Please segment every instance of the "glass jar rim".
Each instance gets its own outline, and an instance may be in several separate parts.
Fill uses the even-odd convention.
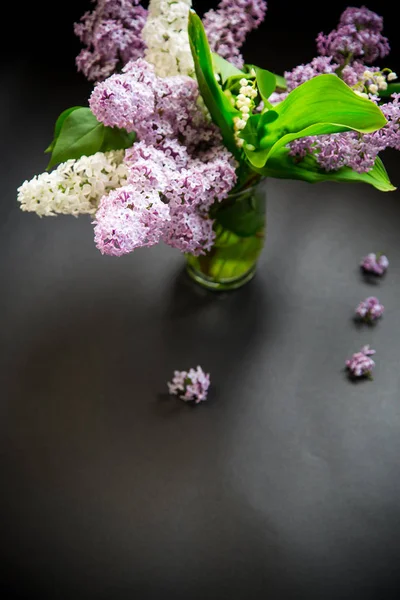
[[[237,197],[242,196],[245,194],[255,192],[260,185],[265,184],[267,177],[262,177],[258,182],[251,186],[236,192],[229,192],[228,197],[231,199]]]

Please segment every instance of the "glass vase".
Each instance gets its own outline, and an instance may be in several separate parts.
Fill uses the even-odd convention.
[[[230,194],[221,204],[213,205],[213,211],[209,214],[214,220],[214,228],[216,235],[213,247],[205,255],[195,256],[186,254],[188,275],[196,282],[209,290],[222,291],[237,289],[249,282],[255,276],[257,262],[264,245],[266,229],[266,192],[265,179],[256,185],[239,192]]]

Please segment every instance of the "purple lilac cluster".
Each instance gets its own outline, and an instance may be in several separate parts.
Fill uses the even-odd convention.
[[[107,126],[124,128],[128,131],[135,131],[139,139],[149,145],[156,145],[166,138],[181,140],[184,145],[191,149],[196,148],[202,143],[210,143],[214,140],[221,141],[219,130],[207,120],[198,104],[199,93],[196,81],[187,76],[158,77],[154,72],[154,68],[143,59],[130,62],[123,68],[122,73],[113,75],[103,82],[96,84],[89,101],[90,108],[97,118]]]
[[[240,49],[244,42],[248,33],[252,30],[257,28],[264,20],[267,8],[267,4],[265,0],[222,0],[215,11],[212,9],[204,15],[204,24],[211,50],[217,53],[234,64],[239,68],[243,67],[244,60],[240,53]]]
[[[351,87],[355,86],[360,82],[364,80],[364,74],[366,70],[366,66],[362,62],[358,60],[354,60],[349,63],[342,68],[340,74],[341,79],[348,85]],[[369,68],[369,70],[374,71],[380,71],[379,67],[374,66]]]
[[[372,371],[375,366],[375,363],[371,357],[371,356],[375,354],[375,350],[370,349],[369,345],[365,345],[358,353],[353,354],[351,358],[346,360],[346,368],[348,369],[350,376],[355,378],[364,377],[372,378]]]
[[[208,389],[210,385],[210,375],[204,372],[199,365],[196,369],[192,368],[188,371],[174,371],[174,376],[171,382],[167,383],[170,394],[179,396],[183,401],[193,401],[197,404],[207,399]]]
[[[75,33],[86,47],[80,53],[75,60],[78,68],[90,81],[98,81],[103,80],[129,61],[143,56],[145,46],[141,34],[147,15],[147,10],[140,5],[138,0],[91,0],[97,4],[93,12],[86,12],[74,27]]]
[[[331,57],[342,65],[347,63],[351,60],[360,58],[366,63],[373,63],[376,59],[385,57],[390,51],[388,40],[382,35],[383,23],[382,18],[375,13],[363,6],[359,8],[349,7],[342,13],[338,27],[327,35],[320,33],[317,39],[317,44],[318,52],[323,56],[327,56]]]
[[[343,80],[350,86],[354,86],[363,79],[366,68],[365,63],[370,63],[379,57],[383,57],[387,55],[390,49],[386,38],[381,35],[383,24],[382,18],[365,7],[357,8],[350,7],[342,13],[338,27],[325,37],[321,32],[317,39],[317,46],[320,56],[316,57],[309,63],[299,65],[292,70],[284,73],[289,91],[281,94],[273,94],[270,99],[272,103],[281,101],[296,87],[315,76],[325,73],[338,73]],[[371,67],[370,71],[380,71],[379,67]]]
[[[384,275],[389,265],[388,258],[384,254],[380,254],[370,253],[361,260],[360,267],[364,272],[380,276]]]
[[[160,78],[155,75],[153,67],[142,59],[127,64],[122,74],[112,76],[95,87],[89,101],[90,107],[97,119],[106,125],[135,130],[139,140],[125,152],[125,163],[128,168],[127,184],[101,199],[95,222],[95,243],[102,253],[118,256],[128,253],[141,246],[149,246],[162,241],[182,251],[198,255],[210,249],[215,238],[213,222],[207,214],[212,203],[224,199],[236,182],[235,160],[222,143],[220,134],[198,105],[198,89],[195,80],[185,76]]]
[[[379,300],[375,297],[367,297],[364,301],[360,302],[355,311],[356,317],[368,323],[372,323],[377,320],[383,315],[384,311],[384,307]]]

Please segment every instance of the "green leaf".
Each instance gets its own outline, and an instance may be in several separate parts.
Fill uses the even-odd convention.
[[[214,66],[215,71],[219,73],[221,77],[222,85],[226,82],[229,77],[234,76],[238,76],[243,77],[243,72],[234,65],[216,53],[212,53],[212,58]]]
[[[99,151],[105,152],[113,150],[123,149],[130,148],[136,140],[136,132],[128,132],[124,129],[120,129],[116,127],[113,128],[109,127],[104,127],[104,137],[102,145]]]
[[[52,149],[52,156],[47,169],[49,169],[59,163],[64,162],[70,159],[77,159],[84,155],[89,156],[94,154],[100,151],[104,152],[112,150],[124,149],[131,147],[135,140],[136,136],[134,132],[129,133],[124,129],[113,128],[105,126],[100,122],[96,118],[88,107],[79,107],[66,114],[62,113],[58,120],[59,125],[58,130],[56,125],[57,136]]]
[[[256,74],[256,80],[258,89],[261,97],[265,105],[272,106],[267,100],[274,91],[276,87],[276,78],[274,74],[269,71],[256,67],[254,67]]]
[[[281,148],[268,162],[269,165],[257,171],[262,175],[277,178],[302,180],[311,183],[315,183],[323,181],[350,182],[361,182],[369,184],[373,186],[378,190],[388,192],[397,189],[391,183],[385,168],[380,158],[377,157],[374,167],[369,171],[365,173],[359,173],[348,167],[343,167],[336,171],[324,171],[318,164],[314,156],[309,155],[304,159],[297,161],[289,154],[289,148]]]
[[[71,159],[77,159],[84,155],[89,156],[99,151],[103,143],[105,132],[105,128],[103,124],[98,121],[89,108],[84,107],[74,111],[67,116],[62,125],[60,133],[55,144],[50,162],[47,168],[51,168],[56,164]]]
[[[194,62],[196,75],[201,94],[214,122],[220,129],[225,144],[230,151],[238,158],[240,157],[240,152],[235,142],[233,132],[233,117],[239,116],[239,112],[234,108],[227,97],[222,90],[215,78],[211,53],[206,35],[201,20],[193,10],[189,10],[189,18],[188,31],[191,50]]]
[[[77,106],[71,107],[63,111],[59,116],[56,122],[54,132],[54,136],[52,141],[49,145],[44,152],[49,153],[53,151],[55,144],[61,130],[63,124],[66,118],[74,111],[83,107]]]
[[[293,90],[286,99],[275,106],[274,111],[280,116],[265,127],[259,142],[259,149],[264,152],[257,156],[258,152],[246,153],[249,160],[257,169],[263,166],[272,155],[289,142],[307,136],[335,133],[344,131],[353,130],[363,133],[370,133],[380,128],[386,124],[386,119],[378,106],[368,99],[361,97],[355,93],[335,75],[325,74],[316,77],[304,83]]]
[[[245,128],[241,132],[240,137],[244,139],[246,143],[245,148],[251,153],[248,146],[249,144],[255,148],[259,145],[260,134],[268,124],[274,121],[278,118],[278,113],[272,109],[260,114],[255,114],[251,115],[246,124]],[[258,152],[257,156],[262,153]]]
[[[245,128],[241,132],[240,137],[245,140],[246,144],[251,144],[256,149],[259,143],[259,125],[261,117],[261,114],[253,114],[248,118]]]
[[[383,98],[389,97],[394,93],[400,93],[400,82],[395,82],[397,83],[389,83],[386,90],[379,90],[378,95],[381,97],[385,97]]]
[[[280,90],[281,91],[286,91],[287,89],[287,83],[285,78],[279,75],[275,74],[274,74],[276,81],[276,89]]]
[[[248,237],[253,236],[263,228],[265,224],[265,209],[266,207],[265,196],[262,190],[249,190],[248,194],[241,192],[236,199],[234,194],[226,204],[219,205],[214,215],[212,215],[223,228],[231,231],[241,237]]]
[[[294,89],[285,100],[278,104],[275,109],[280,116],[280,127],[288,128],[288,132],[299,131],[317,123],[330,123],[339,124],[364,133],[370,133],[386,124],[386,120],[382,112],[372,101],[357,94],[334,74],[324,74],[313,78]]]

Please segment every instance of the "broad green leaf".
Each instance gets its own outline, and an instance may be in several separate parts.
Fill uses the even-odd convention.
[[[135,132],[129,133],[124,129],[113,128],[105,126],[99,122],[88,107],[79,107],[65,115],[59,125],[58,134],[55,140],[51,159],[47,169],[49,169],[58,163],[64,162],[70,159],[77,159],[84,155],[89,156],[94,154],[100,151],[104,152],[112,150],[124,149],[131,147],[135,140],[136,136]],[[64,115],[66,111],[60,116]]]
[[[243,193],[233,202],[220,205],[213,216],[222,227],[231,231],[241,237],[246,237],[253,236],[263,228],[265,224],[265,207],[266,209],[265,195],[262,190],[257,191],[251,191],[247,194]]]
[[[74,111],[83,107],[77,106],[71,107],[63,111],[59,116],[56,122],[54,132],[54,136],[52,141],[49,145],[44,152],[49,153],[53,151],[55,144],[61,130],[63,124],[66,118]]]
[[[216,53],[212,53],[212,58],[214,66],[215,71],[220,74],[222,85],[226,82],[229,77],[234,76],[238,76],[243,77],[243,72],[234,65]]]
[[[287,128],[288,132],[299,131],[317,123],[332,123],[346,126],[351,129],[366,133],[372,132],[386,124],[386,120],[380,109],[372,101],[357,94],[334,74],[324,74],[313,78],[292,90],[285,100],[279,103],[275,108],[280,116],[279,128]]]
[[[247,154],[249,160],[256,168],[260,168],[279,148],[296,139],[312,135],[335,133],[343,131],[353,130],[363,133],[369,133],[378,129],[386,124],[386,119],[378,106],[368,99],[361,97],[355,93],[335,75],[326,74],[315,77],[292,90],[285,100],[273,107],[280,117],[265,127],[258,147],[264,152],[261,156],[257,156],[257,151],[251,154]]]
[[[274,74],[266,70],[257,67],[253,67],[255,68],[257,86],[261,97],[265,105],[272,106],[267,100],[274,91],[276,87],[276,78]]]
[[[380,191],[394,191],[396,188],[391,183],[385,168],[380,158],[377,157],[374,167],[369,171],[365,173],[359,173],[348,167],[343,167],[336,171],[324,171],[318,164],[314,156],[310,155],[300,161],[296,161],[289,153],[288,148],[281,148],[268,162],[269,165],[258,171],[261,175],[277,178],[302,180],[312,183],[324,181],[349,182],[358,182],[370,184]]]
[[[386,90],[379,90],[378,95],[381,97],[385,97],[383,98],[389,97],[394,93],[400,93],[400,82],[397,82],[393,83],[389,83]]]
[[[50,162],[47,168],[51,168],[56,164],[71,159],[77,159],[84,155],[89,156],[100,150],[104,141],[105,129],[104,125],[98,121],[89,108],[84,107],[74,111],[66,117],[62,125],[60,133],[55,144]]]
[[[191,50],[194,62],[197,80],[202,97],[209,111],[214,122],[220,129],[224,142],[227,147],[237,158],[241,155],[235,142],[233,132],[233,120],[234,116],[239,116],[239,112],[234,108],[227,97],[222,90],[215,78],[211,53],[206,35],[201,20],[193,10],[189,10],[189,18],[188,31]]]
[[[282,91],[286,91],[287,89],[287,83],[285,78],[279,75],[275,74],[274,74],[276,81],[276,89],[278,89]]]
[[[136,132],[128,132],[124,129],[120,129],[116,127],[113,128],[109,127],[104,127],[104,137],[102,145],[100,149],[103,153],[112,150],[125,149],[131,147],[135,141],[136,137]]]

